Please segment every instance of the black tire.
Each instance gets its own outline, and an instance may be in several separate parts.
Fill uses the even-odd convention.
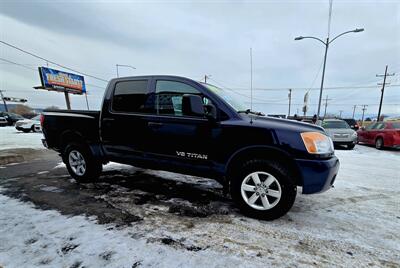
[[[30,129],[23,129],[21,130],[25,133],[28,133],[32,130]]]
[[[68,171],[71,176],[79,183],[83,183],[92,182],[96,181],[99,177],[102,171],[102,166],[101,162],[95,159],[90,151],[88,147],[81,144],[76,143],[72,143],[67,145],[64,151],[63,156],[63,161],[66,165]],[[84,162],[85,167],[83,173],[76,172],[76,166],[75,168],[71,166],[71,162],[69,160],[72,151],[74,155],[77,151],[81,155]]]
[[[379,150],[380,150],[384,148],[384,142],[382,138],[377,138],[375,142],[375,148]]]
[[[347,147],[347,149],[352,150],[354,149],[355,145],[356,144],[348,144]]]
[[[36,132],[33,124],[31,127],[31,131],[34,132]]]
[[[287,167],[278,162],[261,159],[256,159],[254,160],[250,160],[242,164],[234,173],[231,179],[230,190],[232,198],[238,206],[242,213],[250,217],[265,220],[274,220],[286,214],[290,210],[294,203],[297,192],[297,187],[294,179]],[[279,201],[272,208],[264,210],[257,209],[252,207],[247,203],[242,195],[242,184],[248,175],[254,172],[264,172],[273,176],[278,182],[280,186],[281,195]],[[256,201],[261,203],[261,197]],[[250,196],[253,192],[249,192]],[[278,198],[274,199],[278,201]]]

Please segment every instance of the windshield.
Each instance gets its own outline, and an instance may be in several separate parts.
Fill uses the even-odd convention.
[[[246,110],[246,108],[242,103],[242,102],[237,95],[238,94],[234,94],[233,91],[228,91],[230,90],[220,88],[213,85],[201,83],[205,86],[211,91],[216,94],[220,97],[231,106],[234,110],[239,111]]]
[[[348,124],[344,121],[323,121],[322,123],[322,127],[325,128],[343,129],[350,128]]]

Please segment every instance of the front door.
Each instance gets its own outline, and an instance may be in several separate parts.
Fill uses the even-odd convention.
[[[169,80],[154,80],[154,86],[156,109],[157,116],[148,122],[150,137],[148,152],[154,156],[167,161],[176,162],[188,168],[199,169],[206,169],[210,167],[213,159],[212,147],[215,151],[215,141],[220,132],[219,124],[215,122],[210,121],[204,117],[198,117],[186,115],[182,108],[182,96],[185,94],[194,94],[202,96],[206,105],[212,102],[200,92],[195,86],[181,81]]]

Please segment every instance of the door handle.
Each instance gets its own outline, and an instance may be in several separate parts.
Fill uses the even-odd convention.
[[[160,127],[164,124],[163,123],[159,122],[148,122],[147,126],[148,125],[150,127]]]
[[[103,121],[108,122],[114,121],[114,118],[103,118]]]

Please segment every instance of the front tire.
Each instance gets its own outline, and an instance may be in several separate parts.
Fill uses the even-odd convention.
[[[82,183],[91,182],[96,181],[99,177],[102,171],[102,166],[101,162],[95,159],[90,151],[86,146],[79,144],[72,143],[68,145],[65,149],[63,156],[63,160],[67,167],[69,173],[77,182]]]
[[[352,150],[354,149],[355,145],[356,144],[349,144],[348,146],[347,144],[347,149]]]
[[[292,176],[287,168],[278,162],[260,159],[245,162],[235,173],[232,178],[230,187],[231,195],[243,214],[254,218],[266,220],[274,220],[286,214],[294,204],[297,191],[297,187]]]
[[[377,138],[375,142],[375,148],[379,150],[383,149],[384,145],[383,139],[381,138]]]

